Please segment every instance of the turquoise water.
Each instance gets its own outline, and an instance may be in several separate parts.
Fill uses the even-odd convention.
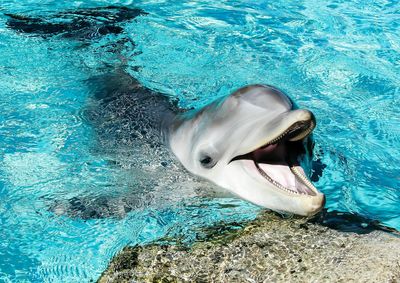
[[[96,279],[114,254],[127,244],[143,243],[159,238],[168,232],[181,233],[190,238],[196,228],[222,221],[237,221],[254,218],[258,208],[238,199],[197,197],[188,187],[169,201],[161,200],[168,190],[152,191],[141,198],[136,209],[119,218],[83,219],[60,215],[49,209],[55,202],[73,198],[112,195],[129,191],[142,177],[127,166],[112,166],[101,150],[95,150],[95,132],[82,113],[94,94],[85,82],[106,64],[119,64],[121,59],[130,66],[128,71],[144,85],[178,99],[181,107],[199,107],[246,84],[262,82],[278,86],[292,96],[298,104],[313,111],[318,121],[315,137],[318,156],[327,166],[316,186],[326,194],[328,209],[356,213],[368,218],[376,219],[389,226],[400,229],[400,101],[400,29],[399,18],[400,4],[396,1],[328,1],[323,4],[319,1],[235,1],[220,3],[213,1],[186,2],[178,1],[113,1],[114,4],[140,8],[149,13],[123,25],[125,35],[111,35],[89,42],[65,39],[58,36],[44,38],[19,34],[7,28],[4,13],[19,13],[33,15],[45,15],[80,7],[95,7],[107,5],[110,1],[15,1],[3,0],[0,6],[0,281],[51,282],[83,282]],[[118,54],[107,52],[107,48],[122,37],[129,37],[137,46],[125,46]]]

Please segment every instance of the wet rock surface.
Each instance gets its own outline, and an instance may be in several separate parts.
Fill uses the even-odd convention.
[[[208,228],[201,232],[197,241],[191,247],[178,242],[171,243],[171,239],[167,238],[145,246],[126,247],[113,259],[98,281],[102,283],[107,282],[400,282],[400,238],[397,234],[375,230],[364,234],[337,231],[299,218],[283,219],[271,213],[262,213],[256,220],[241,224],[241,228],[237,230],[238,224],[231,229],[229,224]]]

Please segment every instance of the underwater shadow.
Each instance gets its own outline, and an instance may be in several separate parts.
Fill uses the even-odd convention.
[[[314,216],[307,221],[309,223],[316,224],[330,228],[338,231],[345,232],[351,232],[359,234],[367,234],[377,230],[393,233],[400,236],[400,232],[393,228],[386,226],[377,220],[368,218],[355,213],[347,212],[335,211],[337,210],[329,211],[326,208],[319,213]]]
[[[105,6],[107,7],[85,8],[80,8],[73,10],[69,10],[44,17],[36,17],[18,14],[4,13],[8,18],[6,25],[9,28],[21,33],[29,34],[46,38],[50,36],[60,35],[65,38],[72,38],[76,40],[90,40],[110,34],[119,34],[123,32],[121,25],[132,20],[141,15],[146,15],[147,13],[139,9],[120,6]]]

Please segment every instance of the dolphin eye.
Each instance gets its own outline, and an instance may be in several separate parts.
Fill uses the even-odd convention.
[[[207,155],[203,155],[200,159],[200,161],[201,165],[205,168],[210,169],[215,166],[216,162],[209,156]]]

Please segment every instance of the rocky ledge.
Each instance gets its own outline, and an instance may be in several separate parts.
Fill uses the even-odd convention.
[[[98,281],[102,283],[107,282],[400,282],[400,237],[396,234],[372,229],[361,231],[365,234],[339,231],[300,218],[284,219],[270,213],[262,213],[257,219],[243,224],[241,229],[224,229],[233,225],[218,226],[206,229],[198,241],[190,246],[178,243],[166,245],[166,239],[144,246],[126,247],[113,259]]]

